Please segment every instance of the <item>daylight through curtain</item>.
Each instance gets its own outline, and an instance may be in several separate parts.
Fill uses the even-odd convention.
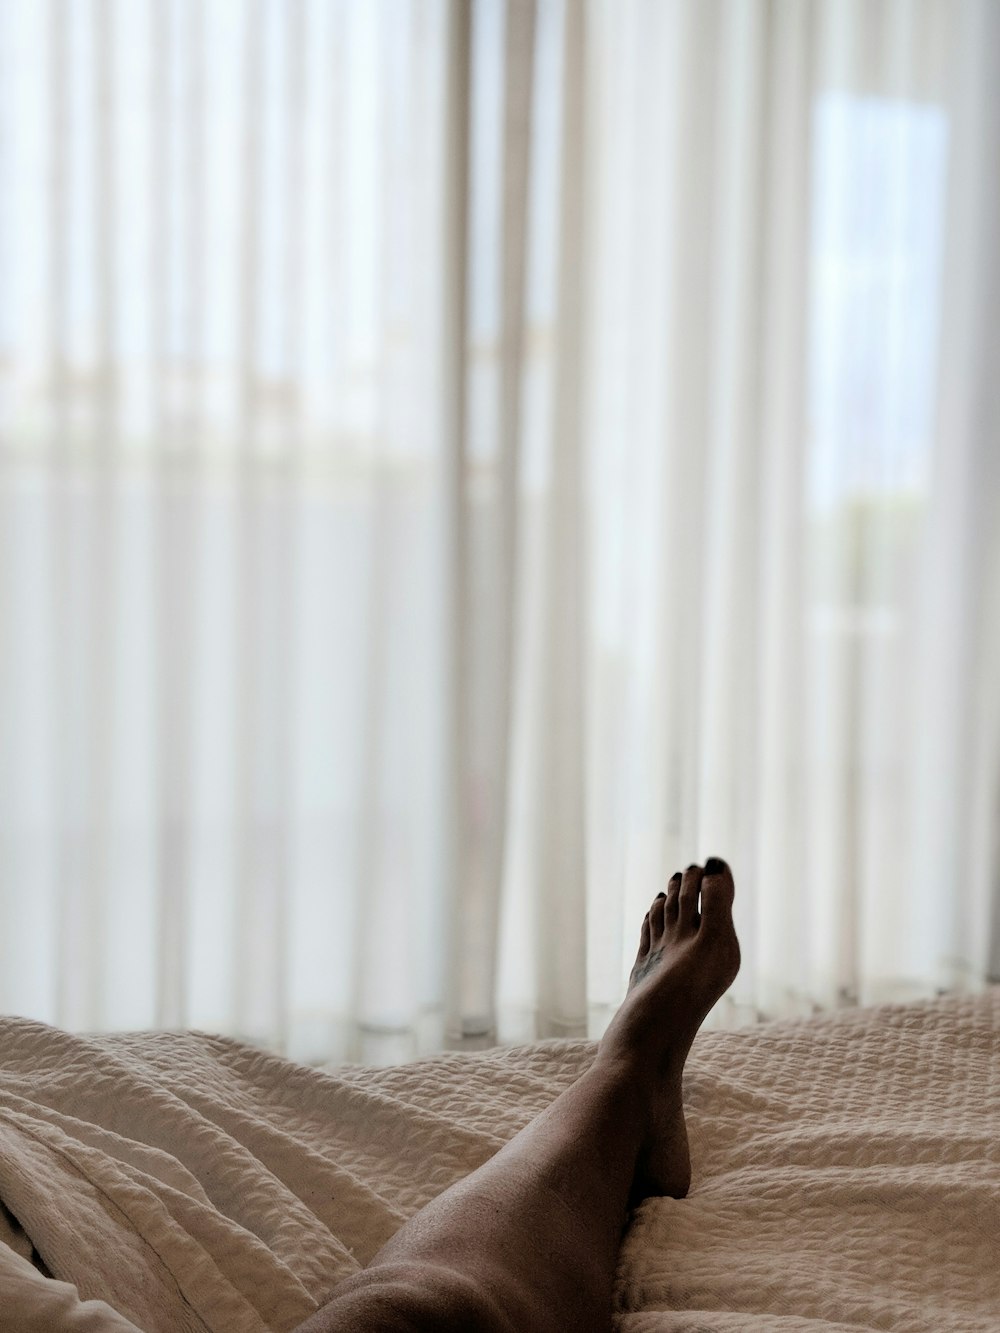
[[[973,986],[1000,974],[997,850],[1000,797],[1000,199],[1000,9],[986,0],[383,0],[0,0],[0,1006],[75,1028],[191,1025],[249,1036],[302,1057],[395,1059],[438,1046],[599,1032],[623,989],[646,905],[674,868],[716,853],[733,863],[744,968],[717,1022]]]

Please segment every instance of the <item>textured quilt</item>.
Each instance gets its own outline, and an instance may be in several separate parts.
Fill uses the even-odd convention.
[[[591,1043],[559,1041],[477,1055],[450,1055],[391,1069],[323,1072],[293,1064],[232,1041],[195,1033],[79,1037],[21,1019],[3,1019],[0,1028],[0,1323],[3,1333],[209,1330],[236,1333],[293,1329],[428,1199],[481,1163],[578,1075],[594,1055]],[[730,1330],[1000,1330],[1000,987],[985,994],[700,1035],[689,1059],[685,1086],[694,1175],[687,1200],[649,1200],[631,1217],[622,1250],[614,1305],[620,1332]]]

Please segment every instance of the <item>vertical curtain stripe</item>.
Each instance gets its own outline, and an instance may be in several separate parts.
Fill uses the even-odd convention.
[[[84,1022],[94,1027],[104,1020],[105,946],[108,930],[108,889],[114,706],[114,579],[117,555],[114,471],[117,461],[117,419],[113,364],[115,346],[113,260],[116,250],[116,210],[112,129],[114,121],[112,66],[114,39],[109,0],[96,0],[93,27],[95,62],[93,90],[95,202],[93,263],[96,279],[96,391],[88,452],[92,460],[94,496],[91,524],[91,601],[87,630],[89,654],[86,760],[87,768],[87,866],[83,892],[87,904],[87,954],[91,962]]]
[[[360,810],[357,832],[357,900],[359,908],[355,916],[355,955],[362,960],[354,999],[362,1029],[376,1030],[386,1019],[380,1012],[378,988],[371,984],[378,971],[376,960],[383,946],[378,933],[371,930],[372,913],[377,920],[394,912],[398,905],[389,899],[383,879],[385,846],[384,775],[387,734],[390,599],[393,571],[390,548],[392,515],[392,478],[386,465],[389,455],[389,403],[381,396],[375,406],[372,436],[367,452],[365,476],[371,504],[364,567],[366,577],[364,658],[359,800]],[[374,316],[376,328],[376,359],[388,370],[390,353],[386,311],[392,201],[388,172],[388,159],[391,125],[388,103],[389,82],[384,55],[389,36],[381,14],[372,20],[380,56],[376,77],[375,118],[371,144],[379,165],[373,207],[380,246],[376,253]]]
[[[443,405],[441,460],[442,473],[443,523],[440,569],[445,585],[442,633],[444,646],[440,688],[445,729],[442,809],[444,854],[442,894],[446,968],[445,1029],[449,1041],[461,1041],[466,1001],[462,985],[465,943],[461,926],[461,887],[466,878],[468,860],[462,816],[466,787],[464,720],[468,717],[467,646],[468,620],[465,579],[468,551],[465,502],[466,478],[467,257],[468,253],[470,78],[471,56],[471,7],[462,0],[449,0],[446,24],[446,80],[443,132],[445,145],[444,224],[442,229],[443,305],[441,401]]]
[[[760,861],[756,877],[755,916],[747,942],[747,954],[760,970],[774,976],[777,956],[800,966],[794,944],[804,926],[803,894],[796,890],[807,846],[801,837],[807,806],[801,740],[805,717],[801,695],[803,623],[801,500],[803,487],[801,453],[804,372],[805,308],[801,295],[806,279],[807,219],[800,202],[808,196],[809,65],[811,8],[782,0],[771,8],[767,78],[765,189],[771,202],[764,259],[764,304],[762,316],[761,423],[762,454],[758,493],[761,558],[759,591],[761,723]],[[797,989],[805,978],[798,972],[788,980]]]
[[[498,622],[496,663],[497,681],[490,738],[492,749],[491,791],[495,793],[491,806],[483,886],[488,899],[482,911],[488,921],[487,966],[478,970],[480,994],[474,1001],[475,1012],[489,1016],[488,1031],[496,1035],[495,991],[510,777],[510,739],[514,721],[513,710],[515,596],[518,578],[523,369],[526,311],[525,289],[528,234],[536,8],[534,0],[508,0],[506,11],[501,225],[499,441],[499,543],[497,551],[495,610]]]
[[[156,745],[155,876],[157,908],[155,1013],[158,1026],[181,1026],[185,1019],[185,927],[187,912],[187,860],[188,830],[185,805],[185,753],[190,725],[184,692],[184,676],[189,658],[190,632],[184,604],[190,586],[189,535],[183,529],[184,490],[189,483],[190,424],[187,397],[192,385],[184,370],[193,363],[194,349],[186,344],[190,333],[190,307],[177,335],[171,332],[173,293],[182,288],[183,276],[174,263],[178,238],[171,230],[173,187],[181,178],[175,167],[178,139],[171,131],[177,56],[192,54],[179,29],[180,11],[170,0],[158,0],[150,24],[152,174],[150,200],[152,287],[150,310],[154,406],[152,603],[156,649]],[[197,89],[184,88],[187,146],[197,111]]]
[[[584,249],[584,77],[586,44],[584,7],[569,2],[565,7],[563,43],[562,157],[557,305],[557,342],[552,429],[552,477],[546,560],[546,610],[547,658],[542,686],[540,761],[542,805],[539,833],[540,910],[538,964],[539,1011],[545,1035],[576,1035],[586,1032],[586,959],[585,936],[586,864],[584,841],[583,736],[583,645],[586,640],[583,599],[586,550],[582,509],[581,395],[584,375],[582,333],[584,318],[582,272]]]
[[[235,783],[234,920],[237,966],[234,981],[234,1017],[238,1031],[272,1030],[274,1010],[273,975],[263,963],[258,944],[260,923],[268,918],[266,874],[267,819],[257,809],[258,767],[260,760],[259,704],[261,683],[259,653],[261,564],[257,476],[257,367],[260,182],[260,146],[264,8],[262,0],[253,0],[243,8],[242,181],[238,310],[238,373],[240,389],[237,427],[234,640],[235,697],[234,702],[235,745],[233,778]]]
[[[284,163],[283,247],[281,257],[285,344],[282,357],[283,373],[287,388],[281,399],[282,456],[278,474],[275,521],[277,526],[275,557],[275,690],[277,705],[275,748],[275,869],[272,891],[275,902],[276,925],[275,954],[276,1028],[282,1050],[287,1048],[289,1037],[288,939],[292,882],[290,870],[294,751],[296,614],[298,595],[298,504],[303,458],[298,394],[294,386],[300,382],[302,369],[299,331],[302,322],[303,154],[307,25],[303,0],[294,0],[285,8],[285,99],[281,153]]]
[[[77,759],[73,728],[71,646],[69,616],[71,590],[70,503],[73,463],[67,432],[69,417],[67,410],[66,344],[68,268],[66,245],[70,230],[68,176],[71,139],[68,109],[69,41],[65,0],[51,0],[48,12],[50,118],[49,316],[48,370],[52,394],[50,458],[52,480],[50,498],[53,711],[51,771],[53,776],[57,852],[54,861],[57,916],[55,1021],[65,1026],[74,1022],[79,1012],[80,970],[75,964],[77,941],[85,936],[85,904],[74,876],[79,860],[78,817],[73,807],[71,788]]]

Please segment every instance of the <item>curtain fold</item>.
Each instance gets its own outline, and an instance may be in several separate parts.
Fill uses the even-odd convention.
[[[714,1022],[981,986],[1000,975],[1000,704],[1000,407],[998,403],[1000,14],[988,0],[260,0],[56,0],[38,6],[0,0],[0,854],[0,1006],[75,1028],[192,1025],[236,1033],[304,1058],[391,1060],[438,1047],[600,1032],[621,996],[647,904],[675,868],[720,853],[734,865],[744,968]]]

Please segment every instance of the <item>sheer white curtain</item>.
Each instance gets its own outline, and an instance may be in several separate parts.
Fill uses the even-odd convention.
[[[980,984],[1000,972],[997,837],[1000,802],[1000,7],[982,0],[665,0],[659,2],[227,0],[0,0],[0,1007],[73,1027],[188,1025],[233,1031],[304,1057],[398,1058],[439,1045],[599,1031],[620,995],[646,904],[676,866],[719,852],[735,866],[744,968],[719,1021]]]

